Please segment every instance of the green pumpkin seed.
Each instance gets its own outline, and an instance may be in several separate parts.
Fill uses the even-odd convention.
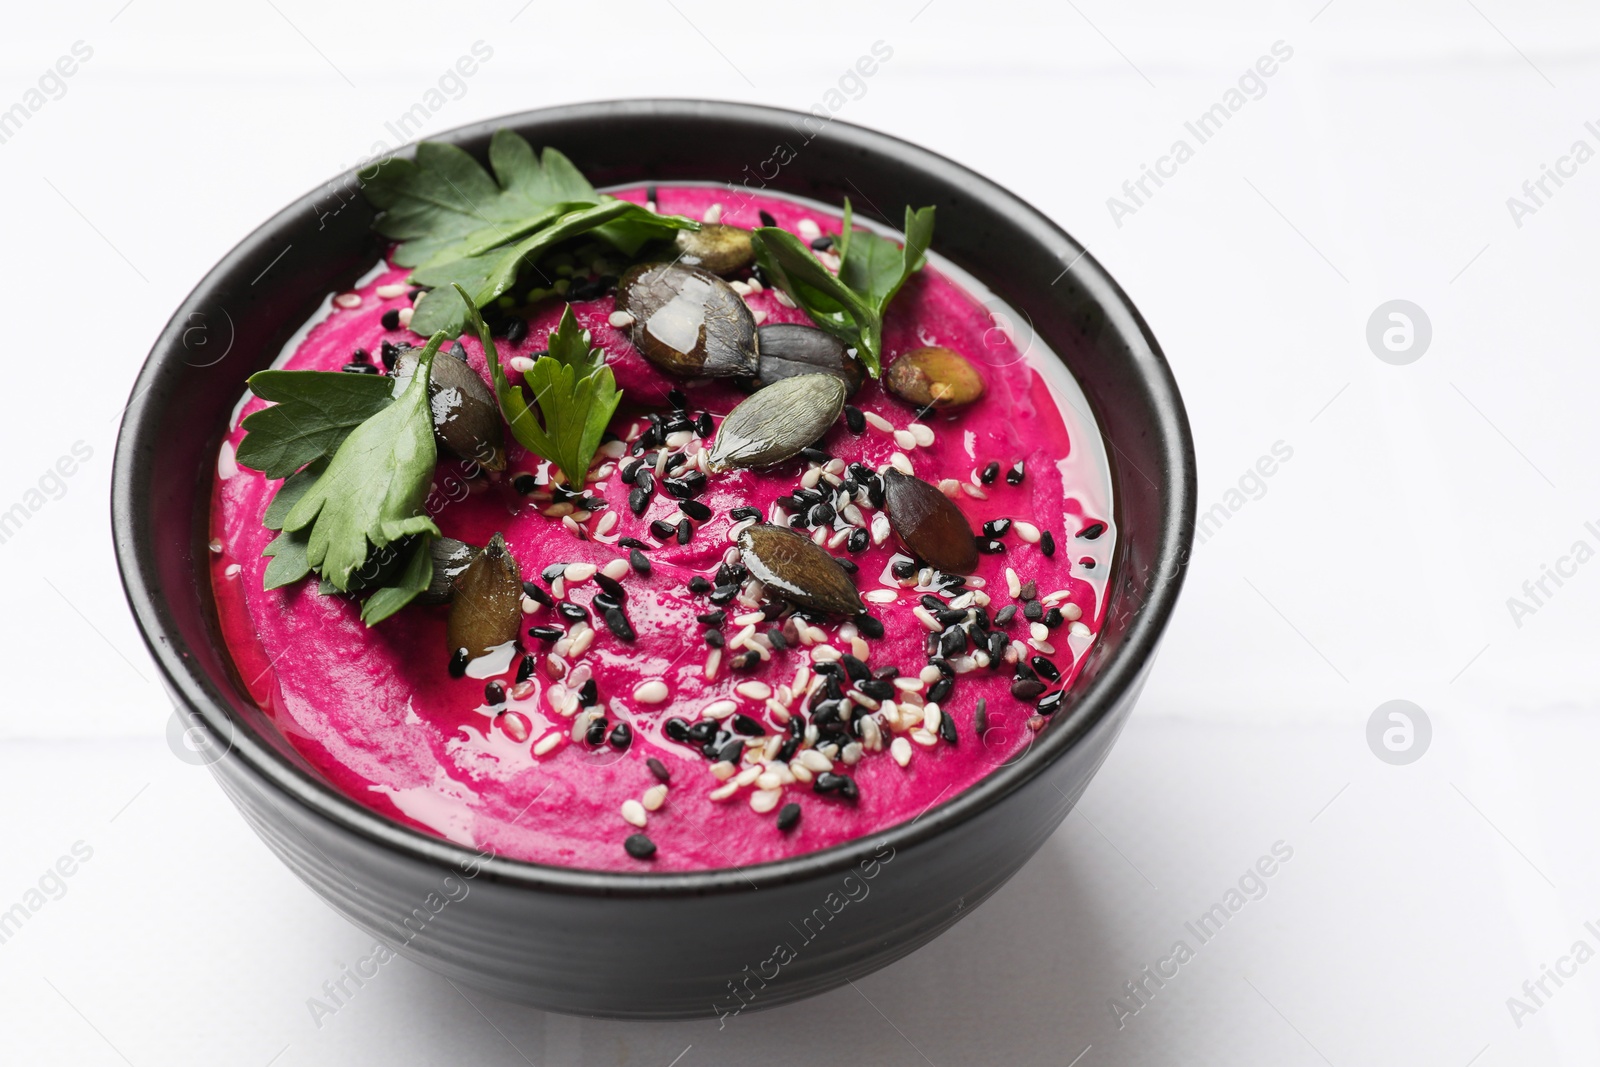
[[[496,400],[483,379],[462,360],[442,354],[433,361],[429,378],[429,391],[436,438],[440,445],[457,458],[475,463],[488,470],[499,471],[505,469],[504,424]],[[418,350],[410,349],[398,356],[394,371],[396,396],[415,371]]]
[[[883,473],[885,512],[892,529],[907,550],[941,572],[969,575],[977,569],[978,557],[976,538],[966,517],[955,504],[936,487],[922,480],[890,468]]]
[[[743,269],[755,261],[750,232],[737,227],[713,223],[703,223],[698,230],[679,230],[676,236],[676,244],[681,253],[680,262],[689,266],[695,266],[719,275],[728,275]]]
[[[948,348],[931,346],[916,349],[901,355],[889,367],[884,376],[885,387],[894,395],[918,407],[951,408],[969,404],[980,398],[985,390],[985,383],[978,371],[968,360]]]
[[[520,572],[501,535],[497,533],[488,544],[454,580],[454,593],[447,625],[449,650],[452,655],[464,647],[469,659],[481,656],[517,637],[522,619],[521,602],[523,594]]]
[[[758,389],[784,379],[804,374],[824,373],[838,377],[846,383],[848,395],[853,395],[860,387],[864,379],[864,371],[860,363],[842,341],[818,328],[799,324],[773,323],[758,328],[759,366],[752,384]]]
[[[762,523],[749,527],[741,533],[738,542],[743,563],[753,577],[762,582],[769,592],[804,609],[837,614],[859,614],[865,609],[849,575],[830,554],[803,535],[775,525]]]
[[[847,388],[839,378],[824,374],[809,374],[786,378],[757,392],[737,405],[720,425],[708,460],[715,468],[768,466],[790,458],[822,437],[839,416],[846,400]]]
[[[479,547],[449,537],[439,536],[431,539],[430,549],[433,565],[433,572],[428,588],[418,596],[418,602],[428,604],[444,604],[453,600],[455,579],[463,573],[481,551]]]
[[[756,325],[750,309],[728,283],[707,270],[682,264],[641,264],[629,270],[619,281],[616,308],[632,317],[630,336],[634,345],[653,363],[672,374],[688,377],[733,377],[753,375],[758,365]]]

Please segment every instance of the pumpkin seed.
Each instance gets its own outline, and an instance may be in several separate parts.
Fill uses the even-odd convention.
[[[966,517],[954,503],[935,486],[891,467],[883,473],[884,509],[892,529],[907,550],[943,573],[970,574],[977,569],[978,555],[976,539]]]
[[[763,523],[749,527],[740,534],[738,543],[743,563],[753,577],[762,582],[769,592],[805,609],[838,614],[859,614],[865,609],[848,574],[830,554],[804,536],[779,526]]]
[[[731,377],[752,375],[759,364],[755,319],[741,297],[726,282],[709,271],[680,264],[653,264],[635,265],[619,281],[616,307],[632,316],[631,341],[652,362],[671,373],[687,377]]]
[[[488,544],[453,581],[454,594],[447,624],[448,643],[452,657],[465,648],[468,659],[476,658],[517,637],[522,618],[521,603],[523,592],[520,572],[501,535],[497,533]]]
[[[769,466],[790,458],[820,438],[840,415],[846,398],[846,386],[839,378],[825,374],[807,374],[784,379],[755,393],[734,407],[718,428],[709,460],[714,468]]]
[[[750,231],[736,227],[714,223],[703,223],[698,230],[679,230],[676,237],[676,244],[681,254],[679,262],[692,266],[696,266],[719,275],[727,275],[743,269],[755,261]]]
[[[495,471],[503,470],[506,464],[503,421],[496,401],[484,380],[460,358],[438,358],[433,362],[429,379],[429,393],[436,438],[442,447],[458,458]],[[418,350],[407,349],[397,358],[394,371],[396,395],[415,371]]]
[[[463,573],[481,550],[479,547],[452,538],[440,536],[432,539],[430,547],[433,566],[433,573],[428,588],[418,596],[418,602],[428,604],[442,604],[450,602],[454,595],[454,580]]]
[[[842,341],[820,329],[799,324],[776,323],[762,326],[758,329],[759,365],[751,384],[758,389],[784,379],[805,374],[824,373],[838,377],[846,383],[848,395],[853,395],[865,380],[862,366]]]
[[[930,346],[916,349],[902,355],[890,365],[884,376],[885,386],[893,394],[919,407],[951,408],[973,403],[985,393],[984,380],[973,365],[962,356],[948,348]]]

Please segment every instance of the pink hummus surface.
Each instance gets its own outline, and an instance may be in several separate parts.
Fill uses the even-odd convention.
[[[834,654],[794,644],[748,670],[730,671],[731,646],[708,678],[712,651],[695,616],[717,608],[687,584],[734,559],[729,509],[751,504],[770,517],[772,501],[797,489],[811,464],[798,458],[770,469],[713,475],[699,499],[714,511],[688,545],[658,544],[650,521],[683,517],[658,482],[648,511],[635,518],[615,455],[597,454],[587,492],[609,503],[578,522],[582,537],[550,509],[548,465],[507,436],[509,463],[502,475],[469,479],[443,451],[428,507],[443,534],[480,546],[500,531],[527,580],[554,563],[610,564],[629,555],[619,536],[650,544],[651,574],[622,576],[635,641],[619,640],[591,613],[593,644],[552,668],[552,646],[526,634],[526,626],[571,626],[547,606],[526,615],[521,646],[539,662],[530,680],[515,684],[520,652],[495,676],[511,695],[501,707],[486,702],[484,677],[451,677],[445,630],[448,608],[413,605],[369,630],[352,599],[318,593],[316,580],[263,592],[264,512],[279,484],[231,459],[243,432],[235,422],[223,444],[212,506],[212,572],[223,636],[249,692],[306,760],[344,794],[397,821],[477,849],[543,864],[605,870],[686,870],[745,866],[821,849],[918,817],[1021,754],[1034,738],[1033,707],[1011,696],[1012,665],[965,670],[940,708],[956,724],[956,744],[884,725],[882,748],[833,769],[855,778],[859,799],[817,793],[786,766],[766,766],[786,781],[771,811],[751,807],[758,783],[726,788],[697,746],[668,740],[663,725],[672,716],[697,723],[708,706],[731,699],[773,737],[785,737],[781,709],[734,687],[761,681],[792,711],[805,711],[806,694],[791,692],[797,673]],[[998,460],[1003,474],[975,494],[947,486],[976,531],[990,519],[1027,520],[1055,537],[1053,558],[1011,530],[1002,554],[984,554],[970,586],[993,614],[1016,603],[1011,646],[1031,660],[1029,625],[1008,589],[1007,568],[1082,622],[1050,630],[1048,655],[1068,687],[1099,624],[1113,532],[1089,541],[1076,535],[1111,516],[1086,512],[1107,499],[1105,486],[1084,484],[1086,464],[1071,461],[1074,434],[1093,433],[1006,338],[980,301],[930,265],[912,277],[887,313],[883,364],[916,346],[938,344],[962,353],[982,371],[988,393],[969,409],[923,415],[870,379],[849,402],[902,430],[917,422],[933,431],[934,443],[909,449],[875,425],[855,437],[841,418],[822,443],[831,456],[880,470],[900,451],[924,481],[976,483],[985,464]],[[610,320],[610,294],[573,306],[626,392],[610,430],[625,441],[635,438],[674,387],[718,422],[744,395],[726,382],[677,380],[649,364]],[[928,664],[928,629],[914,612],[924,594],[951,595],[895,581],[890,561],[908,558],[892,536],[852,556],[841,543],[830,551],[859,565],[855,583],[886,633],[867,643],[866,664],[915,680]],[[361,347],[377,358],[382,341],[424,343],[407,329],[384,330],[382,315],[410,304],[407,294],[379,297],[378,288],[404,282],[407,271],[386,264],[352,307],[332,306],[283,365],[291,369],[337,370]],[[754,228],[763,209],[793,233],[838,233],[837,217],[775,197],[743,200],[711,186],[660,187],[658,210],[698,218],[720,203],[723,223]],[[583,677],[594,679],[606,720],[631,724],[634,741],[624,752],[573,738],[572,694]],[[641,830],[624,819],[621,808],[659,783],[646,761],[653,757],[671,774],[666,798],[643,830],[658,848],[646,861],[626,854],[622,841]],[[527,315],[530,330],[520,345],[499,344],[502,360],[542,350],[565,304],[547,299]],[[746,297],[759,321],[809,324],[808,317],[765,288]],[[855,625],[837,618],[818,625],[832,650],[852,652]],[[563,584],[565,598],[585,607],[600,588],[592,580]],[[657,678],[668,686],[666,701],[644,704],[634,691]],[[744,628],[732,620],[754,609],[735,600],[721,629],[730,641]],[[798,825],[780,831],[777,812],[793,801],[802,807]],[[521,472],[537,476],[541,491],[525,496],[511,484]],[[925,685],[896,693],[898,708],[922,704]],[[488,378],[481,347],[468,337],[469,366]],[[902,767],[889,748],[896,736],[910,740],[910,761]],[[1003,473],[1021,460],[1026,473],[1020,485],[1008,485]],[[974,730],[978,700],[986,700],[988,731]],[[860,505],[868,527],[879,511]],[[642,203],[643,189],[617,194]],[[239,418],[264,405],[252,397]]]

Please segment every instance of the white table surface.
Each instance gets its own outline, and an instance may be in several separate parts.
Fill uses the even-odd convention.
[[[22,1064],[731,1064],[760,1063],[989,1064],[1589,1064],[1600,1061],[1600,962],[1587,962],[1520,1019],[1506,1002],[1600,929],[1595,645],[1600,594],[1595,325],[1600,162],[1588,161],[1517,225],[1506,202],[1581,139],[1600,150],[1600,15],[1575,2],[1312,0],[1274,4],[819,3],[788,10],[696,0],[457,5],[101,0],[10,11],[0,61],[0,110],[16,102],[79,40],[94,54],[0,149],[0,279],[9,320],[0,504],[43,503],[0,547],[6,698],[0,708],[0,910],[23,900],[63,855],[91,853],[0,949],[0,1061]],[[245,827],[205,772],[175,759],[165,740],[170,713],[123,604],[109,546],[106,495],[118,414],[145,351],[170,313],[215,260],[268,214],[361,156],[477,40],[494,52],[424,132],[556,102],[653,93],[811,106],[878,40],[894,54],[837,115],[927,144],[1014,188],[1088,243],[1141,307],[1177,370],[1200,447],[1202,509],[1221,503],[1140,708],[1078,809],[1011,885],[937,942],[889,969],[813,1001],[729,1023],[619,1024],[546,1015],[454,989],[418,966],[396,961],[319,1027],[306,1002],[370,945],[289,875]],[[1110,1003],[1278,841],[1294,851],[1252,900],[1120,1029]],[[1294,53],[1229,122],[1119,227],[1106,205],[1279,40]],[[1368,716],[1389,699],[1414,701],[1432,722],[1432,745],[1409,766],[1380,762],[1365,741]],[[1367,347],[1368,316],[1394,298],[1425,309],[1433,341],[1415,363],[1391,366]],[[1535,605],[1522,589],[1583,542],[1585,560]],[[92,454],[70,478],[27,494],[77,443]],[[1279,441],[1293,456],[1259,484],[1247,474]],[[1514,619],[1511,596],[1537,609]]]

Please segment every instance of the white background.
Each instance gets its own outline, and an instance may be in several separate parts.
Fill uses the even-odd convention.
[[[1505,202],[1581,137],[1600,150],[1600,17],[1576,2],[1321,0],[1227,5],[957,2],[721,4],[705,0],[357,5],[281,0],[104,2],[13,7],[0,66],[0,109],[81,39],[94,56],[0,151],[0,281],[9,328],[0,423],[0,511],[81,440],[94,455],[0,550],[6,696],[0,710],[0,910],[15,902],[80,839],[94,855],[0,952],[0,1059],[17,1064],[714,1064],[834,1062],[917,1064],[1588,1064],[1600,1061],[1600,963],[1589,962],[1518,1026],[1505,1002],[1600,920],[1595,669],[1600,563],[1587,563],[1517,624],[1506,603],[1581,541],[1600,549],[1595,330],[1600,162],[1590,162],[1517,226]],[[230,246],[280,206],[354,162],[478,39],[495,52],[428,131],[545,104],[632,95],[706,96],[809,108],[879,39],[894,55],[838,115],[947,153],[1017,191],[1090,245],[1145,313],[1178,373],[1199,443],[1202,509],[1217,503],[1280,440],[1294,455],[1196,551],[1184,598],[1140,709],[1078,809],[1014,883],[947,935],[901,964],[808,1003],[729,1022],[629,1025],[548,1016],[453,988],[415,965],[397,961],[318,1028],[305,1002],[371,945],[292,878],[243,825],[205,772],[176,760],[164,740],[170,712],[124,607],[110,550],[107,485],[119,410],[149,344],[191,287]],[[1280,839],[1294,858],[1121,1030],[1109,1001]],[[1155,196],[1117,226],[1105,203],[1281,39],[1294,56]],[[1365,723],[1378,704],[1399,697],[1426,709],[1434,739],[1419,762],[1391,767],[1368,750]],[[1416,302],[1432,321],[1432,346],[1410,366],[1380,362],[1364,338],[1373,309],[1396,297]]]

